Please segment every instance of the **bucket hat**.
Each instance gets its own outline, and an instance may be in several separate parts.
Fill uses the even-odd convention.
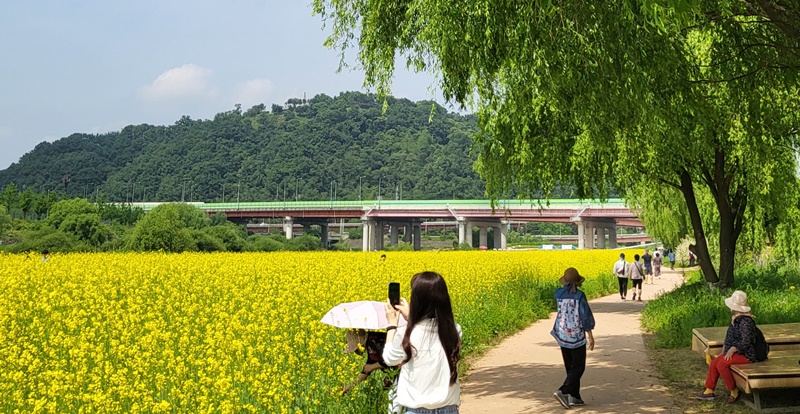
[[[747,302],[747,294],[741,290],[737,290],[732,293],[731,297],[725,299],[725,303],[727,307],[734,311],[742,312],[746,313],[750,311],[750,307]]]
[[[579,285],[585,281],[585,278],[581,276],[575,268],[571,267],[565,270],[564,275],[560,278],[559,283],[563,285],[575,282]]]

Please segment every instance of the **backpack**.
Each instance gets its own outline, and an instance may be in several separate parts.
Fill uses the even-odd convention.
[[[766,341],[764,336],[761,330],[757,327],[755,327],[755,333],[754,331],[755,339],[754,346],[756,358],[757,361],[764,361],[768,359],[769,349],[769,345]]]

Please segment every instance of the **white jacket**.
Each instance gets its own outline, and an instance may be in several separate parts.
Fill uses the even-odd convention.
[[[410,360],[401,367],[396,392],[394,403],[409,408],[420,408],[433,409],[453,405],[460,405],[460,382],[450,385],[450,371],[448,361],[438,336],[437,328],[433,323],[433,319],[418,322],[412,332],[410,339],[411,343],[416,350]],[[406,331],[406,326],[397,329],[391,344],[387,343],[383,351],[383,358],[386,365],[395,366],[401,364],[406,357],[405,353],[402,347],[402,341]],[[457,323],[456,327],[460,338],[462,333],[461,328]]]

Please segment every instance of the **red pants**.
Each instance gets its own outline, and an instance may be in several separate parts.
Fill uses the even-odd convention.
[[[736,388],[736,385],[729,365],[742,364],[746,364],[750,362],[747,357],[741,354],[735,353],[730,360],[725,360],[723,355],[720,355],[712,360],[709,369],[705,385],[705,387],[712,390],[716,387],[718,379],[721,376],[727,389],[731,391]]]

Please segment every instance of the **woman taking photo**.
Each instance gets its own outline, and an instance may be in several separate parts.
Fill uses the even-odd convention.
[[[386,345],[383,351],[383,359],[387,365],[393,366],[402,364],[395,392],[394,405],[404,407],[407,414],[458,414],[460,402],[460,386],[457,369],[461,347],[461,328],[454,320],[451,303],[446,284],[441,275],[433,272],[421,272],[411,278],[411,303],[402,298],[395,308],[387,300],[386,317],[390,325],[387,329]],[[396,328],[400,313],[409,321],[405,327]]]

